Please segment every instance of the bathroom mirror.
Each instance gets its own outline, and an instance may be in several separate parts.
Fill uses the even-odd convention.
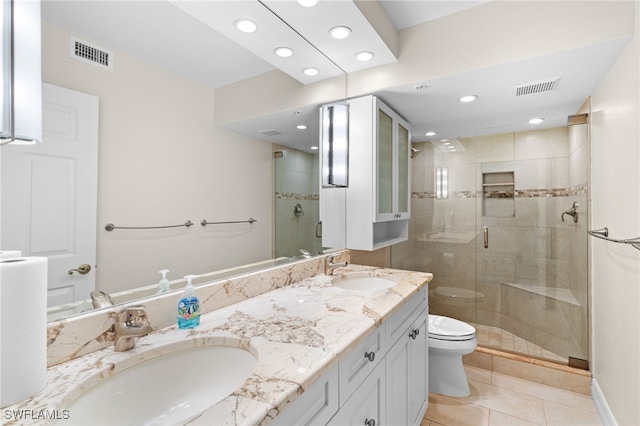
[[[43,31],[43,81],[98,97],[100,111],[98,161],[97,268],[89,273],[96,281],[96,289],[112,294],[115,304],[154,294],[160,277],[157,270],[169,268],[169,280],[176,280],[189,273],[208,274],[207,281],[293,261],[317,254],[323,248],[315,242],[292,248],[283,255],[275,246],[279,209],[272,184],[277,179],[283,184],[274,167],[276,151],[284,152],[283,161],[292,158],[304,159],[305,167],[314,164],[312,147],[317,145],[319,100],[300,104],[292,102],[286,111],[274,107],[278,115],[265,114],[270,108],[270,101],[256,89],[250,98],[235,99],[236,105],[221,105],[213,85],[232,85],[265,74],[285,83],[285,90],[302,85],[249,52],[227,58],[206,58],[207,46],[225,43],[235,50],[234,43],[219,35],[210,40],[210,29],[178,10],[170,2],[69,2],[47,1],[42,3]],[[304,206],[296,218],[293,209],[282,212],[304,223],[313,236],[304,241],[315,239],[315,219],[312,203],[318,204],[317,186],[313,168],[305,174],[298,170],[286,178],[306,176],[308,191],[294,194],[286,189],[283,200]],[[107,50],[112,57],[112,69],[102,69],[69,57],[70,36],[75,36],[84,46]],[[262,104],[264,109],[247,123],[231,122],[225,130],[216,123],[218,110],[238,108]],[[331,78],[327,101],[334,101],[345,95],[345,77]],[[190,219],[192,226],[153,230],[126,230],[119,227],[181,224]],[[70,307],[66,302],[58,315],[51,315],[50,320],[92,309],[89,304]],[[149,64],[149,57],[169,56],[166,65]],[[226,81],[216,80],[216,69],[233,79]],[[301,123],[308,125],[305,131],[288,128]],[[99,39],[99,32],[109,32],[110,39]],[[171,87],[164,82],[179,81],[181,86]],[[109,231],[104,227],[112,222],[117,228]],[[187,63],[195,57],[200,59],[198,63]],[[217,223],[203,226],[201,220]],[[70,20],[73,16],[81,17],[77,23]],[[136,72],[125,76],[128,69]],[[176,68],[175,62],[185,62]]]

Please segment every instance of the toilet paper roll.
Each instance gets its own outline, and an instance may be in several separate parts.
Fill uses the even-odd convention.
[[[22,257],[22,252],[17,250],[3,250],[1,251],[0,252],[0,260],[13,258]]]
[[[47,257],[20,257],[16,258],[0,260],[0,367],[1,371],[0,384],[0,407],[5,407],[23,400],[41,391],[46,383],[46,309],[47,287]]]

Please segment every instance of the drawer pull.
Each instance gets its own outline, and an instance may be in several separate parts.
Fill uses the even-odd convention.
[[[366,419],[364,423],[365,425],[366,426],[375,426],[376,423],[374,419]]]
[[[419,329],[414,329],[410,332],[409,337],[411,337],[414,341],[418,335],[420,333]]]
[[[371,362],[373,362],[375,359],[375,352],[371,351],[372,352],[367,352],[364,354],[365,358],[366,358]],[[374,423],[375,425],[375,420]]]

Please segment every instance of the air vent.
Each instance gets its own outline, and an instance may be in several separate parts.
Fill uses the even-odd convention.
[[[91,43],[72,36],[70,38],[70,57],[79,61],[97,66],[98,67],[112,71],[113,69],[113,56],[112,52],[108,50]]]
[[[271,130],[267,130],[259,131],[260,134],[267,136],[275,136],[280,135],[283,133],[274,129],[269,129]]]
[[[559,77],[543,80],[522,84],[516,86],[515,96],[520,96],[529,95],[533,94],[546,92],[550,91],[554,89],[559,79]]]

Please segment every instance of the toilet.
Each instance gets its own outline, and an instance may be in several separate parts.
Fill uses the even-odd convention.
[[[444,316],[429,314],[428,334],[429,354],[429,391],[447,396],[458,397],[465,397],[470,395],[470,390],[462,360],[462,356],[473,352],[477,346],[476,331],[474,327],[464,322]]]

